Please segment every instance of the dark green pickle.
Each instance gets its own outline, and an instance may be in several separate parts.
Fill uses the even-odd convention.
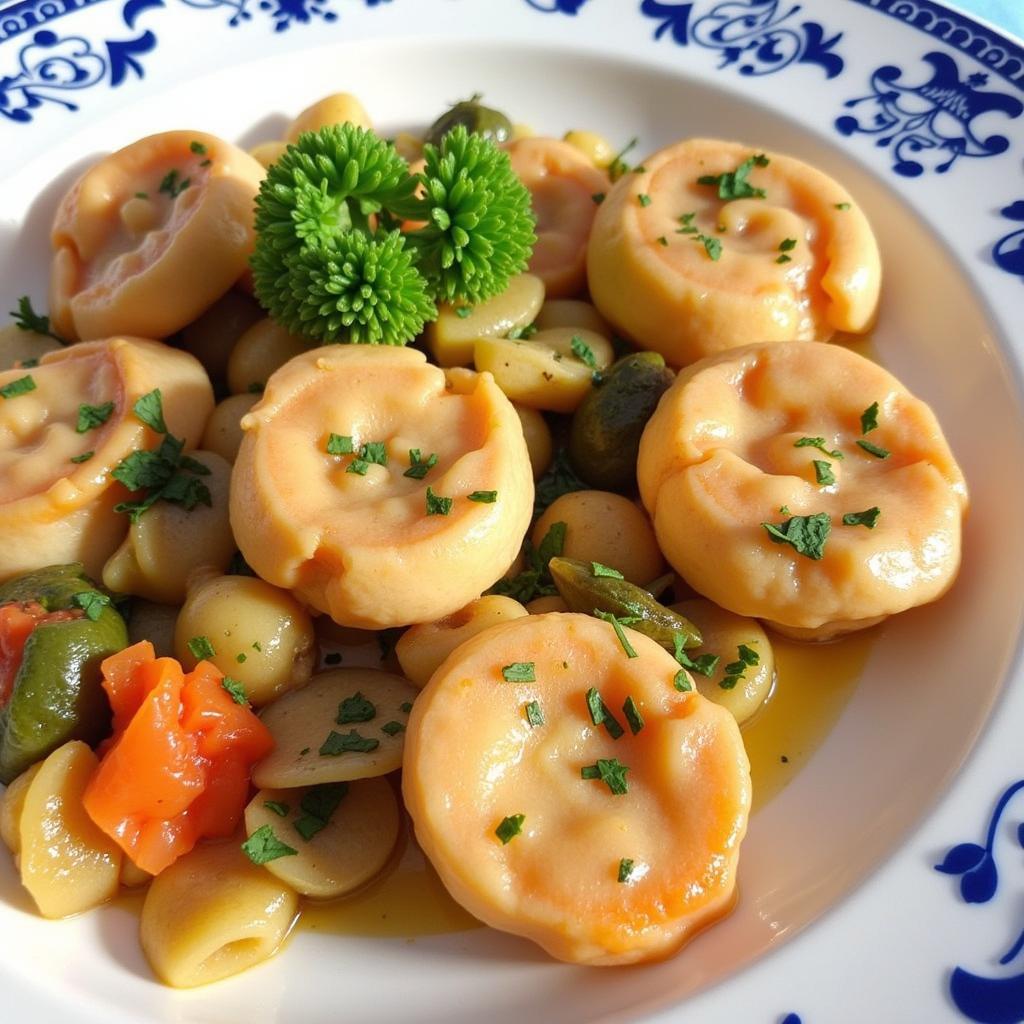
[[[477,134],[499,145],[511,139],[513,127],[508,117],[500,111],[485,106],[480,103],[481,94],[474,94],[469,100],[461,101],[440,116],[430,127],[425,138],[426,143],[439,145],[444,135],[459,125],[463,125],[469,132]]]
[[[100,662],[129,645],[124,620],[110,602],[98,607],[93,620],[78,608],[75,596],[89,593],[107,596],[85,575],[81,564],[50,567],[18,577],[0,586],[0,606],[39,604],[46,613],[75,611],[75,617],[39,623],[26,639],[20,666],[12,681],[0,679],[0,693],[9,689],[9,697],[0,710],[0,783],[5,784],[67,741],[79,739],[94,745],[109,732],[110,714],[108,701],[101,687]]]
[[[604,576],[595,576],[590,563],[562,557],[553,557],[548,564],[548,570],[560,595],[572,611],[591,614],[597,611],[613,614],[633,629],[653,639],[667,650],[674,651],[676,634],[683,635],[683,646],[688,649],[702,645],[702,636],[698,628],[689,620],[661,604],[646,590],[625,580]]]
[[[589,393],[573,416],[568,447],[571,466],[581,478],[597,489],[629,493],[636,490],[636,463],[641,436],[661,397],[675,378],[660,354],[649,352],[641,352],[625,356],[604,373],[603,382]]]

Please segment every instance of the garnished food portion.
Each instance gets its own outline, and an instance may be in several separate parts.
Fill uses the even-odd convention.
[[[837,331],[864,332],[872,325],[877,308],[881,276],[879,250],[865,215],[843,187],[832,178],[794,157],[754,151],[737,143],[692,138],[675,144],[644,160],[644,166],[622,177],[598,208],[587,256],[589,289],[598,308],[620,332],[643,348],[658,351],[675,367],[753,341],[827,340]]]
[[[65,197],[57,213],[51,234],[54,256],[50,288],[50,315],[55,329],[66,338],[90,340],[120,334],[161,339],[186,326],[224,294],[243,273],[253,246],[252,205],[264,174],[264,167],[242,150],[206,132],[175,131],[147,137],[99,161],[82,176]]]
[[[291,361],[270,379],[262,402],[242,421],[247,433],[236,463],[232,485],[232,523],[237,543],[251,566],[266,580],[295,591],[300,599],[344,625],[380,628],[434,620],[462,608],[498,579],[513,560],[527,528],[533,497],[532,471],[516,411],[488,374],[477,376],[469,393],[448,392],[443,372],[414,350],[342,346],[314,350]],[[471,500],[473,493],[494,491],[494,501]]]
[[[638,468],[641,496],[653,519],[660,547],[674,568],[697,590],[731,612],[766,619],[790,635],[817,639],[868,626],[889,615],[937,599],[952,584],[960,564],[961,524],[968,502],[965,481],[931,410],[886,370],[846,349],[817,343],[758,344],[699,362],[679,375],[650,422],[641,443]]]
[[[402,789],[420,841],[450,891],[471,912],[493,926],[530,938],[560,959],[583,963],[621,964],[665,956],[732,906],[738,848],[745,832],[750,799],[749,770],[738,728],[731,715],[691,690],[683,692],[672,686],[680,665],[648,637],[628,629],[623,633],[637,657],[628,657],[611,625],[588,616],[558,613],[517,619],[479,634],[451,655],[420,695],[409,720]],[[623,882],[622,860],[633,862]]]

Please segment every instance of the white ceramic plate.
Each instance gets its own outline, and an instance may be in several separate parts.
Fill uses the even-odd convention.
[[[943,602],[892,620],[878,632],[862,682],[827,740],[782,794],[754,815],[743,852],[740,902],[734,914],[665,964],[625,970],[587,970],[551,963],[524,942],[483,930],[408,940],[299,933],[281,956],[253,972],[203,990],[178,994],[155,984],[138,950],[133,917],[117,907],[56,925],[28,914],[7,857],[0,857],[0,1016],[5,1022],[159,1022],[483,1021],[617,1021],[652,1016],[699,1022],[1024,1021],[1024,957],[1019,957],[1023,798],[1009,788],[1024,771],[1020,735],[1024,703],[1017,653],[1024,596],[1024,429],[1019,371],[1024,345],[1024,48],[928,0],[692,0],[24,0],[0,5],[0,300],[45,296],[48,224],[59,196],[90,158],[155,130],[193,126],[250,144],[279,134],[286,118],[328,91],[353,90],[384,129],[423,125],[455,99],[482,89],[490,102],[546,133],[587,126],[621,141],[638,134],[642,152],[686,135],[715,134],[802,156],[842,179],[866,210],[880,238],[885,265],[884,304],[872,345],[878,358],[935,407],[968,477],[973,499],[961,578]]]

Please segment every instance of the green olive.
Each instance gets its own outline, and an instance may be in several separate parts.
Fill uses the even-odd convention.
[[[497,144],[503,143],[511,139],[513,128],[508,117],[500,111],[482,105],[479,101],[481,94],[475,94],[468,100],[460,101],[438,118],[431,126],[426,135],[425,142],[438,146],[444,136],[458,125],[463,125],[469,132],[478,134]]]
[[[673,375],[659,353],[642,352],[629,355],[619,360],[604,372],[603,383],[590,391],[573,416],[568,449],[572,467],[585,481],[597,488],[622,492],[634,492],[637,455],[641,436],[662,395],[672,383]]]
[[[593,564],[562,557],[553,557],[548,564],[548,570],[559,593],[571,610],[592,615],[598,612],[610,613],[632,628],[648,636],[670,651],[675,651],[675,635],[682,634],[684,648],[700,647],[702,640],[700,630],[687,618],[661,604],[645,589],[613,575],[596,575]]]

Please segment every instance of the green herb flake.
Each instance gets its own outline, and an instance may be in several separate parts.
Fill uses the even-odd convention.
[[[410,449],[409,453],[410,467],[404,471],[403,476],[420,480],[424,478],[427,474],[438,462],[438,457],[436,453],[432,453],[424,460],[420,449]]]
[[[792,258],[786,254],[781,254],[773,261],[777,264],[785,264],[791,262]]]
[[[429,484],[426,491],[426,513],[428,516],[437,515],[447,516],[452,510],[454,499],[450,497],[444,497],[434,494]]]
[[[410,713],[413,707],[413,703],[406,701],[408,702],[403,702],[400,706],[401,711],[406,714]]]
[[[744,644],[738,644],[738,655],[740,660],[744,665],[751,666],[757,666],[760,662],[760,655],[748,645]]]
[[[190,144],[190,151],[195,154],[205,156],[207,153],[207,147],[202,143],[194,139]]]
[[[630,167],[623,159],[638,143],[638,139],[634,137],[614,156],[608,166],[608,173],[610,179],[613,183],[626,174],[630,172]]]
[[[681,692],[688,692],[693,690],[693,685],[685,669],[680,669],[676,674],[673,681],[674,688]]]
[[[178,169],[170,169],[161,181],[157,191],[164,193],[175,199],[190,186],[191,182],[190,178],[182,178]]]
[[[209,638],[204,635],[200,635],[192,638],[187,642],[187,647],[194,658],[198,661],[212,659],[216,653],[213,645]]]
[[[879,403],[876,401],[863,411],[860,416],[861,430],[862,434],[866,434],[877,428],[878,424]]]
[[[784,253],[791,252],[797,246],[797,240],[794,238],[786,238],[779,244],[778,249],[779,252]]]
[[[262,647],[259,641],[254,641],[251,646],[253,650],[258,652],[262,652]]]
[[[628,696],[623,706],[623,713],[633,735],[638,734],[644,727],[645,723],[641,713],[632,696]]]
[[[596,687],[590,687],[587,692],[585,698],[588,710],[592,723],[596,726],[603,725],[613,740],[619,739],[624,733],[624,729],[605,703]]]
[[[154,431],[161,434],[167,434],[168,430],[163,415],[161,390],[157,388],[140,397],[133,405],[133,411],[137,419]]]
[[[591,196],[592,201],[597,205],[603,203],[606,197],[605,193],[596,193]]]
[[[247,661],[247,656],[243,651],[237,654],[235,659],[238,664],[243,664]]]
[[[148,193],[143,191],[139,191],[134,193],[134,197],[140,199],[147,200],[149,197]]]
[[[338,712],[335,720],[338,725],[367,722],[376,717],[377,707],[360,692],[356,692],[355,694],[342,700],[338,707]]]
[[[264,801],[264,806],[273,813],[281,817],[286,817],[290,811],[290,807],[287,803],[271,800]]]
[[[652,200],[650,196],[643,193],[637,194],[637,199],[641,207],[645,208],[651,205]]]
[[[794,442],[794,447],[798,448],[807,447],[812,447],[818,449],[831,458],[840,461],[845,458],[844,454],[838,450],[828,450],[824,437],[803,437]]]
[[[681,225],[681,228],[676,229],[676,233],[683,234],[699,234],[699,228],[693,224],[696,217],[696,212],[689,212],[681,215],[678,219]]]
[[[35,380],[31,375],[27,375],[12,381],[0,388],[0,397],[8,400],[34,391],[37,387]]]
[[[892,453],[888,450],[863,439],[859,439],[855,442],[860,448],[877,459],[883,460],[889,458]]]
[[[673,634],[674,654],[675,659],[683,668],[710,678],[714,673],[720,661],[720,656],[709,653],[692,658],[688,654],[684,648],[685,638],[682,633],[677,632]]]
[[[80,434],[103,425],[111,416],[115,408],[115,403],[111,401],[100,405],[93,405],[83,404],[79,406],[76,430]]]
[[[592,576],[596,578],[609,578],[623,580],[624,578],[623,574],[617,570],[597,562],[591,561]]]
[[[332,729],[319,749],[320,756],[338,756],[347,752],[367,753],[379,748],[379,741],[375,738],[364,737],[354,730],[350,730],[347,734],[340,734]]]
[[[503,679],[507,682],[536,682],[535,666],[535,662],[520,662],[510,664],[502,667],[501,672]]]
[[[669,242],[666,236],[662,235],[657,238],[657,242],[664,247],[668,247]]]
[[[630,879],[634,870],[634,860],[627,858],[622,858],[619,863],[617,877],[618,883],[627,883]]]
[[[841,202],[833,205],[835,209],[841,211],[847,211],[851,209],[851,204],[848,202]]]
[[[405,731],[406,727],[403,723],[393,720],[392,720],[381,726],[381,731],[389,736],[393,737],[398,734]]]
[[[30,297],[25,295],[18,298],[18,307],[16,311],[10,311],[9,315],[13,318],[15,324],[20,330],[36,333],[49,337],[63,345],[68,345],[70,341],[51,331],[49,317],[35,312]]]
[[[612,613],[594,609],[594,615],[604,621],[608,622],[612,625],[619,642],[628,658],[633,659],[639,656],[629,641],[623,629],[623,622],[616,616]]]
[[[544,718],[542,708],[538,701],[534,700],[524,704],[524,710],[526,719],[530,726],[534,728],[544,725]]]
[[[98,621],[104,608],[112,604],[111,599],[108,595],[93,590],[76,593],[72,598],[73,604],[84,612],[86,618],[93,622]]]
[[[71,458],[69,462],[76,464],[81,464],[92,459],[95,453],[94,451],[87,451]]]
[[[507,845],[512,839],[521,834],[525,818],[525,814],[515,814],[502,819],[494,833],[503,845]]]
[[[326,827],[335,811],[348,792],[348,782],[338,782],[319,785],[308,790],[301,800],[300,808],[303,813],[292,825],[307,843],[316,835]]]
[[[861,512],[849,513],[843,515],[843,524],[849,526],[863,526],[869,529],[874,529],[880,516],[880,509],[876,506]]]
[[[719,261],[723,249],[721,241],[713,237],[702,234],[695,235],[693,240],[702,243],[709,258],[713,261]]]
[[[270,825],[263,825],[250,835],[241,845],[241,849],[254,864],[261,865],[286,856],[297,855],[297,850],[279,840],[274,833]]]
[[[327,454],[334,456],[353,454],[355,450],[353,437],[346,435],[341,435],[333,432],[329,434],[326,446],[326,450]]]
[[[570,347],[573,354],[590,369],[597,370],[597,360],[591,347],[578,335],[573,335],[570,341]]]
[[[761,524],[775,544],[789,544],[797,553],[814,560],[820,560],[823,556],[825,545],[831,530],[831,519],[827,513],[818,513],[810,516],[794,516],[780,525],[765,522]]]
[[[628,791],[626,777],[629,767],[620,763],[616,757],[611,759],[598,759],[595,764],[584,766],[581,770],[581,778],[587,780],[598,779],[606,784],[613,795],[625,795]]]
[[[471,306],[464,305],[456,308],[455,311],[457,317],[461,319],[465,319],[472,315],[474,308]]]
[[[346,472],[362,476],[365,476],[369,467],[369,463],[364,460],[357,458],[350,463],[346,468]]]
[[[766,191],[751,185],[747,179],[754,166],[763,167],[768,166],[769,160],[764,154],[756,154],[741,163],[734,171],[716,175],[703,175],[697,179],[697,184],[704,185],[717,186],[719,199],[729,201],[747,198],[766,198]]]
[[[384,466],[388,466],[388,458],[386,442],[368,442],[363,445],[360,451],[360,458],[368,463]]]
[[[244,686],[241,682],[230,677],[225,676],[222,681],[222,687],[231,697],[234,702],[241,706],[248,706],[249,703]]]
[[[536,323],[531,323],[523,327],[519,327],[514,329],[508,333],[507,337],[512,340],[527,340],[531,338],[537,333],[539,329]]]
[[[468,494],[468,500],[478,503],[485,504],[492,504],[496,502],[498,493],[496,490],[490,491],[484,491],[478,490]]]
[[[831,467],[831,463],[821,460],[813,460],[813,464],[817,483],[824,486],[830,485],[835,483],[835,477]]]

